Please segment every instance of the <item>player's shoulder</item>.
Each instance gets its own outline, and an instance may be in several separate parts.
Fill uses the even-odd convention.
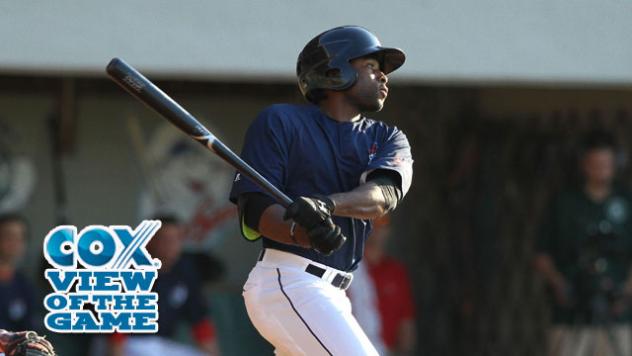
[[[265,108],[261,111],[260,115],[266,116],[270,116],[282,118],[289,118],[295,115],[310,115],[319,110],[315,105],[301,104],[278,103],[269,106]]]
[[[402,130],[398,126],[389,124],[387,122],[378,120],[372,118],[364,117],[363,123],[366,130],[372,130],[378,134],[376,135],[383,137],[386,141],[394,139],[400,139],[407,140],[406,136]]]
[[[14,274],[14,275],[11,281],[10,280],[11,287],[21,291],[25,290],[30,292],[33,288],[33,286],[31,282],[25,273],[21,270],[17,270]]]
[[[384,121],[379,120],[365,116],[363,119],[363,122],[366,127],[370,127],[374,129],[386,131],[391,132],[401,132],[401,131],[396,125],[392,125]]]
[[[275,126],[281,125],[282,126],[294,125],[302,118],[307,118],[312,116],[318,112],[318,108],[313,105],[290,104],[286,103],[280,103],[268,106],[262,110],[260,112],[255,121],[258,125]]]

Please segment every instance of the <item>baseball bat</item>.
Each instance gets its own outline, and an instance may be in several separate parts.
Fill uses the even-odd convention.
[[[244,161],[214,135],[194,117],[175,101],[135,69],[120,58],[113,58],[107,66],[106,71],[113,80],[133,96],[161,115],[185,133],[216,154],[243,175],[249,178],[256,184],[275,198],[280,204],[286,208],[293,202],[290,198]]]

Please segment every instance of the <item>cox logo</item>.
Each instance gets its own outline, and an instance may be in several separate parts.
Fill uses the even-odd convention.
[[[128,268],[143,269],[153,269],[160,268],[160,260],[152,259],[146,249],[146,245],[162,224],[159,220],[144,220],[134,231],[128,226],[112,226],[92,225],[82,229],[78,234],[75,226],[66,225],[56,227],[48,233],[44,241],[44,254],[48,262],[56,268],[61,269],[77,268],[78,262],[86,268],[111,269],[124,269]]]

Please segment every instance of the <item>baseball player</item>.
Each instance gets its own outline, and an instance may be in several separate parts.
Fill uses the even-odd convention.
[[[259,332],[274,346],[278,355],[378,355],[375,349],[352,315],[350,303],[344,292],[352,280],[352,272],[360,262],[366,238],[371,228],[371,220],[394,209],[409,189],[412,177],[412,159],[407,138],[399,129],[365,117],[363,113],[381,111],[388,93],[387,75],[404,64],[405,54],[399,49],[382,47],[376,36],[362,27],[342,26],[323,32],[307,43],[298,58],[297,73],[300,91],[311,104],[305,105],[276,104],[262,111],[246,132],[242,158],[295,201],[286,210],[247,178],[237,175],[230,196],[232,201],[238,204],[242,233],[247,239],[254,240],[262,237],[263,250],[245,285],[243,294],[250,319]]]

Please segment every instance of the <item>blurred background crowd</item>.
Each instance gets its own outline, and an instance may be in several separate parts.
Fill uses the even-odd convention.
[[[157,1],[81,3],[64,0],[53,2],[0,2],[0,37],[4,50],[0,55],[0,329],[42,329],[43,297],[50,289],[43,277],[42,241],[47,232],[59,224],[137,225],[143,218],[160,217],[165,224],[148,248],[164,262],[155,288],[160,296],[160,334],[151,338],[134,335],[97,336],[48,334],[62,356],[145,355],[171,350],[172,354],[272,355],[272,350],[251,326],[244,308],[240,289],[259,252],[259,245],[240,238],[234,207],[226,200],[234,171],[106,79],[103,68],[112,57],[120,56],[146,74],[236,151],[240,149],[245,130],[258,111],[275,102],[302,102],[293,74],[297,53],[313,35],[339,24],[357,24],[371,29],[386,43],[405,49],[408,61],[389,81],[391,91],[385,109],[374,117],[399,127],[408,135],[415,161],[413,187],[399,208],[377,225],[349,293],[357,319],[384,355],[632,355],[632,197],[628,191],[632,178],[632,53],[628,35],[632,30],[632,4],[623,2],[533,2],[397,1],[388,5],[356,0],[341,3],[249,2]]]

